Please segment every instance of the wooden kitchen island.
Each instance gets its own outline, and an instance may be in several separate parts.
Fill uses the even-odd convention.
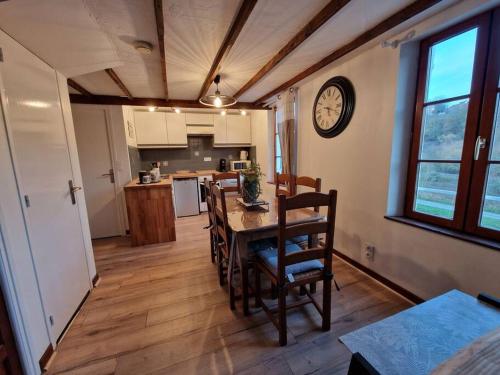
[[[143,184],[138,184],[138,179],[135,179],[124,187],[132,246],[138,246],[172,241],[176,241],[175,222],[175,216],[172,195],[172,179],[162,179],[159,183]]]

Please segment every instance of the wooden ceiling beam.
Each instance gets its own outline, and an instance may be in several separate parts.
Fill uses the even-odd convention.
[[[442,0],[417,0],[378,24],[345,45],[339,48],[324,58],[271,91],[254,102],[257,105],[276,95],[321,69],[367,43],[391,29],[435,5]]]
[[[118,76],[115,71],[111,68],[106,68],[105,71],[117,85],[122,91],[129,99],[133,99],[132,95],[125,85]]]
[[[202,108],[215,110],[215,108],[210,108],[200,103],[196,100],[175,100],[177,99],[166,100],[162,98],[135,98],[129,99],[125,97],[119,96],[98,95],[88,96],[76,94],[70,94],[70,99],[71,103],[84,104],[118,105],[148,106],[165,107],[194,108]],[[234,105],[225,109],[229,110],[233,109],[262,110],[266,110],[270,109],[253,103],[239,102]]]
[[[257,1],[258,0],[243,0],[242,4],[230,28],[227,33],[221,46],[219,49],[200,91],[198,98],[203,97],[208,91],[208,90],[219,71],[222,61],[234,44],[242,29],[249,17]]]
[[[164,35],[164,28],[163,5],[163,0],[154,0],[154,7],[157,33],[160,56],[160,60],[162,72],[162,76],[164,87],[165,99],[168,100],[168,90],[167,81],[166,62],[165,52]]]
[[[346,5],[351,1],[349,0],[332,0],[318,13],[276,54],[243,86],[233,95],[237,98],[239,97],[253,86],[275,67],[287,56],[326,22],[336,14]]]
[[[68,86],[72,87],[74,89],[82,94],[86,96],[92,96],[92,93],[91,93],[76,82],[72,79],[68,78],[67,81]]]

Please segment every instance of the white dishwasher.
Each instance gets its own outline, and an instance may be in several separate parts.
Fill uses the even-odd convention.
[[[174,178],[173,182],[176,217],[199,215],[198,183],[198,179],[195,177],[193,178]]]

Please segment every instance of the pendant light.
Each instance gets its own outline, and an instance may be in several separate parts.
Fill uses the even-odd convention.
[[[207,106],[220,108],[229,106],[233,105],[238,101],[233,97],[221,94],[219,90],[218,85],[220,82],[220,75],[216,75],[216,76],[213,82],[216,84],[216,92],[212,95],[206,95],[200,98],[199,102]]]

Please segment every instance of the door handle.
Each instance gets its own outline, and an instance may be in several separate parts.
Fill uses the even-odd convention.
[[[73,181],[71,180],[68,181],[70,195],[72,203],[74,206],[76,203],[76,197],[75,193],[80,190],[82,190],[82,187],[76,186],[73,185]]]
[[[479,158],[481,150],[485,148],[486,146],[486,138],[484,138],[480,136],[478,136],[476,140],[474,152],[474,159],[476,162]]]
[[[110,177],[110,181],[111,183],[115,183],[114,172],[113,168],[109,169],[109,173],[102,174],[101,176],[103,177],[108,176]]]

